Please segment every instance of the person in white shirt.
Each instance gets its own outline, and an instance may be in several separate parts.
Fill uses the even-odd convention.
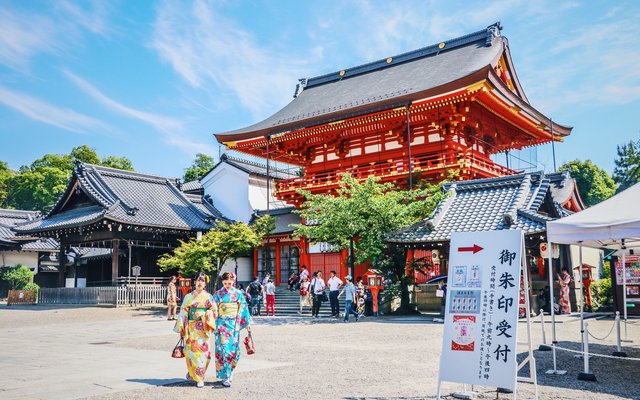
[[[311,283],[311,291],[313,299],[312,314],[312,318],[319,318],[319,312],[324,296],[326,296],[324,293],[325,283],[322,277],[322,272],[317,271],[313,275],[314,277]]]
[[[275,294],[276,288],[274,284],[272,279],[270,279],[265,287],[266,297],[266,315],[269,316],[269,312],[271,309],[271,315],[275,317]]]
[[[308,271],[306,266],[304,265],[301,266],[302,270],[300,271],[299,278],[301,282],[305,277],[309,280],[309,271]]]
[[[331,317],[339,317],[339,304],[338,300],[339,290],[343,283],[341,279],[336,276],[336,271],[330,271],[330,277],[326,284],[329,286],[329,297],[331,308]]]

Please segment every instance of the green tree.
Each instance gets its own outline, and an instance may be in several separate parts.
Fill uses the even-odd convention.
[[[188,241],[184,241],[171,253],[164,254],[157,262],[161,270],[177,270],[180,274],[193,275],[199,271],[203,271],[213,276],[217,282],[219,272],[226,261],[246,255],[254,248],[261,244],[264,234],[264,228],[273,225],[272,217],[266,216],[259,219],[257,224],[250,226],[244,223],[231,223],[219,222],[217,227],[204,234],[200,240],[194,238]]]
[[[27,267],[19,264],[15,266],[3,268],[3,270],[0,274],[0,278],[4,281],[7,282],[11,289],[24,289],[32,280],[34,275],[32,271]]]
[[[22,166],[17,174],[13,174],[8,180],[6,205],[17,209],[34,210],[44,211],[47,207],[53,204],[64,191],[71,175],[76,161],[108,166],[122,169],[133,170],[131,162],[126,158],[121,158],[112,156],[106,157],[101,161],[94,149],[84,145],[73,147],[69,155],[47,154],[27,166]],[[1,183],[0,181],[0,196],[2,196]],[[0,165],[0,180],[2,175]]]
[[[298,212],[306,223],[295,225],[295,234],[306,237],[315,242],[327,242],[341,250],[353,248],[352,256],[354,263],[369,263],[400,284],[405,292],[410,279],[405,279],[405,248],[387,247],[384,241],[384,235],[398,230],[428,216],[445,195],[439,185],[423,184],[413,191],[397,190],[391,183],[379,183],[378,179],[371,177],[362,182],[348,174],[343,174],[335,195],[329,194],[312,194],[303,190],[299,191],[306,199]],[[402,308],[408,307],[407,297],[402,296]]]
[[[592,206],[614,195],[616,190],[616,185],[613,179],[609,176],[607,172],[597,166],[590,160],[583,161],[575,160],[564,164],[558,169],[562,171],[568,171],[576,181],[580,195],[585,205],[588,207]]]
[[[202,177],[210,170],[214,167],[214,158],[205,154],[199,153],[196,156],[196,157],[191,166],[186,169],[183,178],[183,182],[188,182],[196,180]]]
[[[124,157],[108,156],[101,159],[100,165],[113,168],[130,171],[135,171],[132,162],[128,158]]]
[[[624,190],[629,187],[640,181],[640,139],[636,141],[630,141],[629,143],[617,146],[617,157],[615,160],[615,166],[613,176],[614,181],[618,184],[618,192]]]
[[[0,160],[0,208],[7,208],[8,206],[7,200],[9,195],[8,192],[10,179],[16,173],[9,168],[7,163]]]

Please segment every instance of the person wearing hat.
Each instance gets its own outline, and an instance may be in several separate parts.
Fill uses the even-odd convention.
[[[356,288],[352,281],[354,279],[349,275],[345,277],[346,283],[340,292],[338,297],[345,293],[345,302],[344,321],[345,323],[349,321],[349,314],[353,313],[356,318],[356,323],[360,317],[354,308],[354,306],[356,299]]]

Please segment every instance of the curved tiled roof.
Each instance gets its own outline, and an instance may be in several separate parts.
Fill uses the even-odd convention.
[[[452,232],[489,231],[511,229],[522,230],[525,235],[546,232],[546,222],[555,219],[539,211],[545,200],[553,202],[548,178],[540,172],[503,177],[474,180],[445,184],[444,189],[449,191],[449,197],[441,202],[431,217],[394,233],[387,235],[386,240],[392,243],[431,243],[449,241]],[[566,175],[565,179],[572,179]]]
[[[65,193],[45,218],[16,226],[15,231],[21,233],[40,232],[70,227],[75,227],[93,223],[103,219],[129,224],[181,230],[207,230],[215,226],[215,219],[225,219],[215,208],[193,203],[177,186],[177,180],[168,178],[88,164],[78,163],[74,171]],[[83,192],[93,201],[93,205],[68,209],[67,204],[74,192],[79,190]]]

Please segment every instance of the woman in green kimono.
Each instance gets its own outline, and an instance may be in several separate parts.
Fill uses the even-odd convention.
[[[222,379],[222,385],[230,388],[233,371],[237,364],[240,358],[240,331],[246,328],[249,333],[251,330],[250,324],[251,320],[250,312],[243,293],[234,287],[235,281],[235,274],[228,272],[222,273],[222,280],[223,288],[214,293],[213,298],[214,305],[217,309],[215,350],[216,374],[219,379]]]
[[[205,287],[209,280],[208,276],[201,271],[195,278],[195,290],[185,296],[180,311],[174,330],[184,339],[184,352],[188,372],[187,379],[195,382],[198,388],[204,387],[205,374],[211,358],[209,340],[215,328],[215,321],[217,314],[217,309],[214,305],[211,294],[206,291]]]

